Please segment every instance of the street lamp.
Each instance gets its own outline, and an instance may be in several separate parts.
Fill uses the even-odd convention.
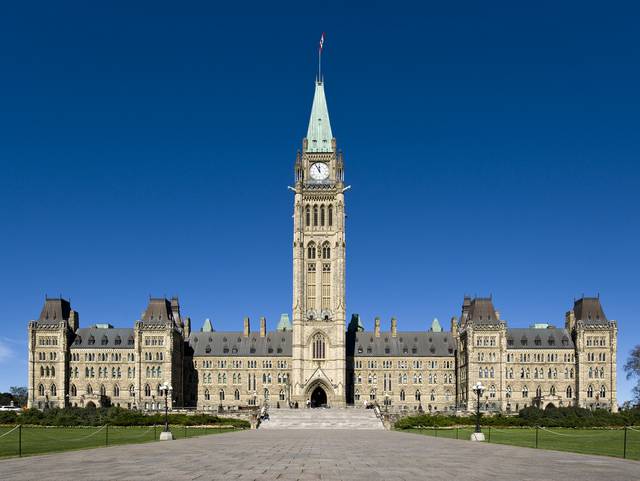
[[[476,425],[475,432],[471,436],[471,441],[484,441],[484,435],[481,431],[480,424],[480,403],[482,395],[485,389],[481,382],[478,382],[472,389],[477,396],[476,417]]]
[[[165,396],[165,427],[163,431],[160,435],[160,440],[172,440],[173,438],[172,434],[169,429],[168,418],[168,397],[172,392],[172,386],[166,382],[160,386],[160,394]]]

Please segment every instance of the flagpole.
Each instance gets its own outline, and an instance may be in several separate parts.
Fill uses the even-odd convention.
[[[321,73],[321,59],[322,49],[320,46],[319,50],[318,69],[318,81],[321,82],[322,82]]]

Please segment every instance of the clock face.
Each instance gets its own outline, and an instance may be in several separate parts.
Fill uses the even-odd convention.
[[[312,165],[310,169],[310,175],[312,179],[317,180],[325,180],[329,175],[329,168],[327,164],[321,162],[317,162]]]

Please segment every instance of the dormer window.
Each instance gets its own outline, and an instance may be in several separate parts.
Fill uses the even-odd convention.
[[[122,341],[120,336],[117,336],[114,341],[114,344],[117,345],[121,345]]]
[[[79,336],[77,336],[74,342],[75,345],[80,345],[82,342],[82,338]]]
[[[208,344],[205,348],[205,353],[211,353],[211,346],[209,345]]]
[[[90,336],[88,340],[88,344],[90,345],[94,345],[95,344],[95,340],[94,336]]]

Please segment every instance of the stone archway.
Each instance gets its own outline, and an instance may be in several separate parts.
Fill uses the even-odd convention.
[[[311,407],[315,408],[316,407],[322,407],[327,405],[327,394],[321,385],[317,385],[311,393],[310,397]]]

